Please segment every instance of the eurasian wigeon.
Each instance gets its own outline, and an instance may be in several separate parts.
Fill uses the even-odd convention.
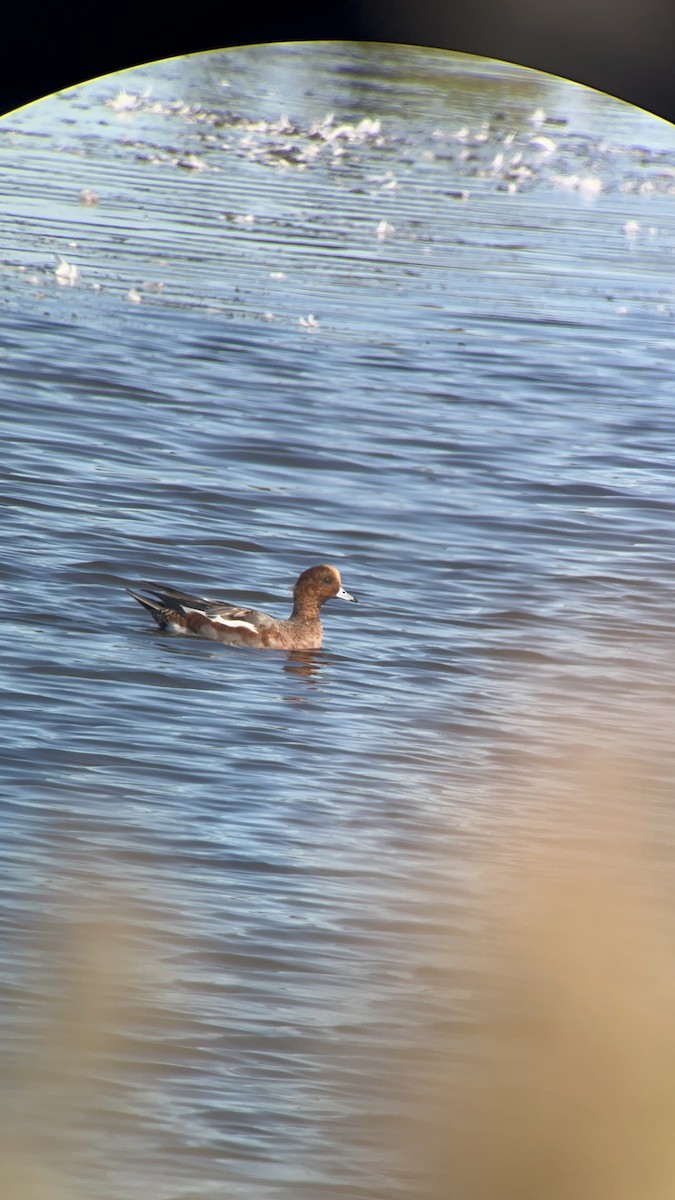
[[[274,649],[300,650],[320,648],[322,643],[321,606],[326,600],[335,597],[350,601],[357,599],[343,588],[339,571],[331,565],[320,565],[306,569],[299,577],[293,589],[294,604],[290,618],[275,618],[257,610],[232,606],[222,601],[199,598],[164,585],[150,584],[145,585],[157,599],[138,594],[130,589],[125,589],[149,612],[160,627],[171,632],[214,640],[230,645]]]

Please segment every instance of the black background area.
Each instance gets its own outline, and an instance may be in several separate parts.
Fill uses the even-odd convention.
[[[57,3],[53,0],[13,0],[2,13],[0,108],[2,113],[57,90],[112,72],[170,56],[253,43],[323,39],[390,41],[463,51],[525,65],[594,87],[670,120],[675,120],[675,73],[672,62],[675,39],[675,0],[457,0],[304,0],[271,10],[257,5],[183,5],[170,7],[147,3],[95,5],[78,0]]]

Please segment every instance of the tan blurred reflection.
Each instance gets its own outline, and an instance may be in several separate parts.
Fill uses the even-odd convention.
[[[436,1132],[415,1149],[434,1169],[433,1200],[664,1200],[675,1193],[675,976],[663,894],[654,885],[655,869],[642,849],[639,816],[622,802],[612,803],[613,781],[596,777],[593,787],[582,788],[578,804],[549,831],[546,848],[524,838],[506,877],[500,877],[487,923],[486,987],[476,1001],[482,1008],[471,1065],[458,1072],[455,1057],[448,1055],[440,1102],[432,1122]]]
[[[670,927],[668,849],[661,849],[658,864],[648,852],[642,790],[602,771],[588,772],[584,785],[570,788],[570,802],[539,800],[539,811],[522,808],[518,826],[505,813],[494,821],[494,862],[479,864],[490,879],[481,934],[471,933],[464,958],[477,963],[473,1027],[468,1033],[452,1015],[457,945],[448,948],[448,967],[432,976],[437,993],[428,1009],[450,1033],[417,1068],[401,1067],[401,1092],[409,1116],[384,1149],[391,1164],[402,1156],[426,1183],[411,1192],[411,1200],[607,1200],[671,1200],[675,1192],[675,980]],[[54,941],[46,946],[41,1012],[30,1009],[26,1021],[27,1045],[13,1078],[2,1077],[8,1097],[0,1140],[1,1200],[73,1200],[82,1162],[103,1149],[115,1195],[120,1151],[129,1135],[147,1125],[152,1066],[167,1031],[175,1030],[175,1012],[162,1006],[169,969],[153,939],[159,929],[94,880],[95,901],[52,925]],[[141,1099],[114,1078],[119,1065],[141,1056],[146,1031],[153,1031]],[[178,1009],[182,1028],[190,1025],[188,996]],[[361,1076],[352,1074],[355,1111],[359,1111]],[[376,1200],[402,1193],[384,1185]],[[392,1017],[401,998],[395,986],[391,995]],[[374,1197],[372,1181],[365,1177],[363,1191]]]
[[[0,1140],[1,1200],[73,1200],[72,1182],[78,1175],[78,1159],[84,1147],[89,1112],[105,1104],[103,1086],[106,1064],[114,1060],[116,1032],[129,1016],[131,1001],[145,973],[133,948],[133,935],[122,898],[97,879],[84,896],[79,888],[81,913],[70,918],[50,915],[39,935],[44,944],[40,1010],[32,1006],[25,1016],[22,1033],[28,1040],[18,1056],[18,1066],[12,1076],[3,1067],[3,1090],[6,1096]],[[157,984],[153,970],[147,976]]]

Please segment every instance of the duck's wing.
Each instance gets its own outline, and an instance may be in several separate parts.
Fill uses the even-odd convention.
[[[212,623],[220,628],[248,629],[254,632],[261,632],[279,624],[276,619],[261,611],[249,608],[231,606],[215,601],[208,601],[205,608],[201,610]]]
[[[235,606],[223,601],[199,597],[168,586],[148,582],[141,585],[152,594],[148,596],[126,589],[153,617],[160,626],[173,632],[180,632],[227,641],[241,641],[247,644],[256,644],[264,632],[275,626],[274,618],[253,609]]]
[[[181,611],[188,609],[200,612],[205,612],[211,608],[224,610],[233,606],[225,601],[200,597],[166,585],[145,581],[140,586],[149,591],[165,607]]]

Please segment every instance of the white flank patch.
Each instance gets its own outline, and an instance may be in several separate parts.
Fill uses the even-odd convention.
[[[247,629],[257,634],[260,632],[254,625],[244,620],[228,618],[220,615],[207,618],[214,623],[223,625],[230,628],[238,627]]]

